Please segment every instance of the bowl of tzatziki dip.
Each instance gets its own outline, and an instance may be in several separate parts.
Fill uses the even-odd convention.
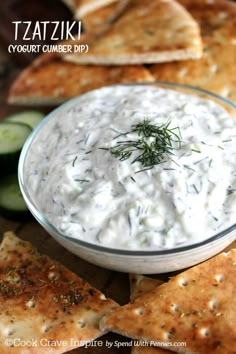
[[[19,179],[22,192],[29,209],[42,226],[61,244],[67,249],[90,262],[106,268],[125,272],[142,273],[163,273],[185,268],[203,261],[221,251],[236,238],[236,108],[234,103],[203,90],[176,84],[150,83],[144,84],[116,85],[95,90],[80,96],[59,107],[45,118],[27,140],[22,151],[19,164]]]

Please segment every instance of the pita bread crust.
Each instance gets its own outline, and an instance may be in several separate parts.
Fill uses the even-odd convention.
[[[197,86],[214,92],[235,102],[236,100],[236,33],[236,4],[226,0],[217,0],[213,1],[201,0],[180,0],[180,2],[191,14],[200,25],[204,48],[203,49],[203,57],[197,61],[185,61],[162,64],[155,65],[149,68],[156,79],[162,81],[168,81]]]
[[[95,11],[114,3],[118,2],[120,0],[80,0],[78,5],[77,5],[75,17],[78,18],[82,18],[87,15]]]
[[[76,10],[75,9],[76,4],[76,0],[62,0],[65,5],[72,11]]]
[[[83,17],[83,26],[87,32],[92,33],[99,34],[105,32],[114,21],[122,14],[126,7],[129,1],[127,0],[120,0],[120,1],[112,3],[93,12],[88,14]]]
[[[123,65],[128,63],[133,64],[162,62],[175,60],[200,58],[202,51],[202,44],[198,25],[186,10],[174,0],[132,0],[128,6],[125,12],[111,27],[104,35],[91,45],[88,53],[72,54],[66,54],[64,55],[67,60],[85,64],[118,64]]]
[[[64,62],[60,59],[56,58],[55,59],[45,63],[42,59],[41,64],[33,65],[23,71],[15,81],[12,86],[9,93],[8,102],[12,104],[21,104],[30,105],[34,104],[41,105],[48,105],[59,104],[73,97],[101,87],[120,83],[141,82],[149,82],[153,81],[152,76],[147,69],[142,66],[123,66],[119,67],[109,66],[85,66]]]
[[[236,248],[227,253],[223,253],[172,278],[169,282],[159,286],[150,292],[136,299],[134,303],[126,305],[116,310],[101,321],[101,328],[114,331],[118,333],[138,339],[150,341],[173,341],[186,342],[187,347],[174,347],[169,349],[186,353],[192,352],[202,354],[210,353],[223,354],[235,354],[236,328],[236,322],[235,318],[236,308]]]
[[[110,23],[110,21],[113,17],[117,7],[117,3],[113,3],[109,5],[97,10],[94,12],[90,13],[83,17],[83,22],[82,20],[84,31],[95,33],[101,33],[105,31],[109,27]]]
[[[6,232],[0,248],[0,324],[1,328],[0,335],[0,353],[34,354],[63,353],[78,346],[83,343],[73,344],[72,340],[77,341],[90,341],[104,334],[99,328],[98,323],[102,316],[118,306],[113,300],[107,298],[98,290],[57,262],[44,255],[40,255],[32,245],[19,239],[12,232]],[[19,338],[21,341],[35,339],[38,346],[24,346],[7,347],[3,342],[9,338]],[[49,341],[66,341],[65,345],[45,346],[39,345],[42,338]]]
[[[84,20],[84,17],[88,16],[92,13],[94,14],[98,11],[104,8],[112,5],[121,1],[122,0],[62,0],[69,9],[74,13],[74,17],[79,20],[82,19]]]

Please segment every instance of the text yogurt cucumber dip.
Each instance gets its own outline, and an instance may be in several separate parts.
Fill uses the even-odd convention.
[[[236,122],[225,109],[212,101],[166,89],[142,85],[125,86],[119,85],[93,91],[80,97],[62,109],[42,127],[29,150],[25,168],[28,190],[37,207],[60,232],[71,237],[108,247],[122,249],[151,250],[167,249],[195,243],[208,238],[233,225],[236,219]]]

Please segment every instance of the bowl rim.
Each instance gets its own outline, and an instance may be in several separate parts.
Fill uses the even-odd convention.
[[[86,95],[88,93],[84,93],[69,100],[52,111],[39,124],[30,135],[27,139],[22,149],[19,160],[18,169],[18,178],[21,191],[27,205],[30,211],[41,225],[50,233],[50,230],[53,235],[57,235],[58,238],[64,241],[68,241],[78,246],[96,251],[115,255],[136,257],[141,256],[160,256],[178,254],[196,249],[208,245],[217,240],[226,238],[232,234],[236,229],[236,223],[222,231],[204,240],[194,243],[168,249],[151,250],[121,249],[112,248],[88,242],[68,236],[60,231],[50,223],[46,216],[42,215],[35,205],[28,192],[24,182],[24,164],[26,160],[28,150],[33,142],[35,138],[42,128],[61,111],[72,105],[82,96]],[[205,94],[210,97],[215,98],[221,102],[228,105],[236,110],[236,103],[213,92],[195,86],[175,83],[173,82],[154,81],[152,82],[146,82],[132,83],[118,84],[107,86],[105,87],[124,86],[147,86],[160,85],[160,87],[185,89],[190,93],[196,92]]]

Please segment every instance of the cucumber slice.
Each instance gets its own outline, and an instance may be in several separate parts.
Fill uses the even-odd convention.
[[[40,123],[45,116],[44,114],[38,111],[24,111],[12,115],[6,118],[5,120],[10,122],[21,123],[28,125],[33,129]]]
[[[27,207],[22,195],[19,187],[17,175],[9,175],[11,176],[6,176],[0,180],[0,213],[5,217],[12,219],[19,220],[24,219],[30,215]]]
[[[30,127],[24,124],[8,122],[5,121],[0,123],[0,157],[1,175],[4,175],[8,173],[17,171],[18,161],[20,153],[25,141],[31,132],[32,131]]]

